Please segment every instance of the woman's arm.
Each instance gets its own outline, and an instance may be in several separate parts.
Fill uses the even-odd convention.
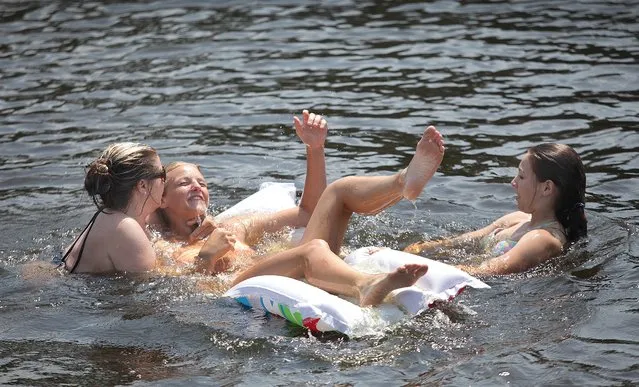
[[[222,228],[216,228],[207,239],[195,258],[195,270],[207,274],[216,274],[227,270],[230,266],[233,260],[233,253],[236,240],[235,235],[231,232]]]
[[[417,254],[443,248],[460,248],[468,245],[474,241],[478,240],[490,234],[494,230],[498,228],[494,223],[481,229],[470,232],[451,238],[439,240],[417,242],[406,247],[403,251],[414,254]]]
[[[522,272],[532,268],[554,257],[561,255],[563,251],[563,247],[560,241],[548,231],[540,229],[530,231],[524,235],[510,251],[498,257],[488,259],[478,266],[460,265],[457,267],[473,275],[509,274]]]
[[[299,206],[269,214],[262,214],[233,217],[222,222],[221,226],[232,231],[239,241],[251,246],[259,242],[265,234],[279,231],[286,227],[305,227],[320,197],[327,185],[325,163],[324,144],[327,136],[328,124],[322,116],[303,110],[302,118],[294,117],[295,131],[306,147],[307,160],[306,177],[302,196]],[[202,238],[213,230],[205,222],[192,233],[191,237]]]
[[[326,174],[324,146],[328,130],[328,124],[322,116],[303,110],[302,118],[294,117],[294,124],[297,135],[305,145],[307,157],[305,182],[300,203],[296,208],[282,210],[272,214],[248,217],[234,220],[241,223],[241,227],[233,227],[240,240],[249,245],[253,245],[259,241],[265,233],[277,232],[286,227],[305,227],[321,196],[327,185]]]
[[[508,228],[525,219],[526,215],[521,212],[514,212],[503,216],[489,225],[478,230],[473,231],[451,238],[439,240],[418,242],[410,245],[403,250],[413,254],[417,254],[443,248],[461,248],[467,246],[471,243],[487,236],[494,231],[498,229]]]
[[[298,136],[306,146],[307,162],[305,182],[301,200],[299,206],[299,215],[296,224],[291,224],[292,227],[305,227],[319,200],[327,184],[324,146],[328,130],[328,125],[325,119],[320,115],[316,115],[305,110],[302,112],[302,121],[298,117],[294,117],[294,124],[296,132]]]
[[[210,234],[206,240],[202,241],[195,240],[190,242],[185,246],[178,247],[172,252],[171,256],[175,262],[184,265],[193,265],[193,271],[208,274],[216,274],[227,270],[230,266],[235,256],[235,244],[238,242],[235,236],[231,231],[221,228],[216,228]]]

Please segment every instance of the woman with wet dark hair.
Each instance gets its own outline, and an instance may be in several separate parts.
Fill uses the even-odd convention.
[[[530,148],[528,152],[531,156],[532,168],[539,181],[551,180],[558,188],[559,194],[555,204],[555,216],[565,229],[568,242],[572,243],[587,235],[587,223],[584,212],[585,204],[585,191],[586,179],[584,167],[578,154],[569,146],[558,144],[547,143]]]
[[[483,245],[489,247],[492,258],[486,260],[477,266],[462,265],[458,267],[473,274],[505,274],[525,271],[563,253],[566,248],[587,234],[587,223],[584,211],[586,178],[583,163],[574,149],[567,145],[552,143],[536,145],[529,149],[519,164],[518,173],[511,183],[516,193],[516,198],[519,211],[511,213],[502,217],[486,227],[454,238],[434,241],[417,242],[407,247],[404,251],[416,254],[446,248],[459,248],[481,240]]]

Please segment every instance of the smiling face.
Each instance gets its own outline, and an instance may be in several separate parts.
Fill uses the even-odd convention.
[[[531,156],[527,153],[520,162],[517,174],[511,182],[511,184],[515,191],[516,195],[517,206],[520,211],[528,213],[532,213],[535,206],[535,201],[539,188],[539,182],[532,168],[530,158]]]
[[[170,217],[177,217],[181,220],[188,220],[205,214],[209,203],[209,194],[206,181],[199,169],[197,165],[186,163],[179,163],[175,167],[167,169],[167,178],[164,190],[164,195],[162,201],[162,206]]]

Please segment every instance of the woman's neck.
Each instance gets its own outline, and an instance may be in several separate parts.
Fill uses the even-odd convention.
[[[531,227],[536,227],[544,223],[554,222],[557,221],[554,210],[539,210],[532,213],[530,223]]]
[[[137,206],[133,206],[128,208],[121,211],[122,212],[126,215],[135,220],[144,229],[145,229],[147,225],[146,221],[148,217],[149,213],[144,211]]]
[[[189,236],[194,230],[197,227],[198,223],[199,216],[195,215],[191,216],[187,216],[186,214],[182,216],[177,216],[177,214],[173,214],[168,211],[165,211],[165,219],[168,224],[166,224],[172,235],[174,237],[178,239],[188,239]]]
[[[146,230],[147,220],[152,211],[150,211],[150,206],[148,202],[152,198],[140,197],[134,196],[125,209],[121,210],[124,214],[136,220],[141,227]]]

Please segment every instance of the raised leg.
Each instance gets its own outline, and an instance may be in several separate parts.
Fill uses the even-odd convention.
[[[415,154],[408,167],[392,176],[355,176],[342,178],[330,184],[323,193],[310,219],[301,243],[307,242],[314,239],[322,239],[328,242],[331,249],[335,254],[339,252],[348,223],[353,213],[368,215],[375,214],[405,198],[414,200],[434,174],[441,162],[444,152],[443,140],[441,135],[434,127],[429,126],[418,143]]]

